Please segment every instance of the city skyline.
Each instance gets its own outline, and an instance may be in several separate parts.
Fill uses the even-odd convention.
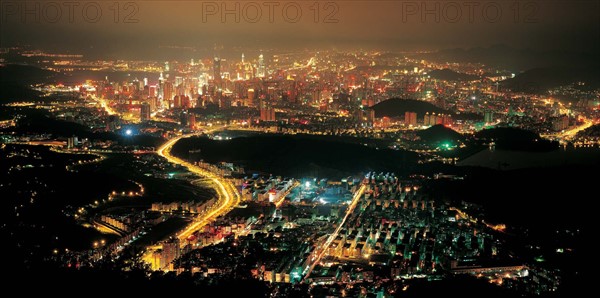
[[[7,266],[6,288],[28,294],[39,289],[82,296],[76,288],[94,289],[101,285],[120,294],[153,295],[164,291],[228,297],[422,297],[447,295],[466,297],[574,297],[589,285],[580,275],[594,257],[588,252],[596,214],[590,203],[600,166],[600,116],[599,1],[403,1],[399,0],[295,1],[147,1],[1,1],[0,59],[0,237]]]

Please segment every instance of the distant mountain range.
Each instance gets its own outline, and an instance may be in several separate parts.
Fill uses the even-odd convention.
[[[560,86],[567,85],[578,82],[581,82],[585,84],[578,86],[583,89],[591,89],[600,88],[600,69],[596,67],[549,67],[547,68],[535,68],[519,74],[514,78],[506,80],[501,82],[501,87],[508,90],[523,92],[542,93],[547,91],[548,89]]]
[[[481,79],[479,76],[456,72],[452,70],[448,69],[440,69],[438,70],[434,70],[429,72],[428,74],[431,78],[440,80],[449,81],[471,81]]]
[[[27,86],[34,84],[53,81],[58,73],[41,69],[37,67],[24,65],[5,65],[0,67],[0,103],[5,103],[26,100],[24,101],[39,100],[42,93],[31,89]]]
[[[59,73],[53,71],[42,69],[38,67],[34,66],[17,64],[8,64],[0,67],[0,83],[16,83],[22,85],[29,85],[43,83],[50,83],[61,79],[63,75]]]
[[[0,104],[23,101],[36,101],[40,100],[41,92],[35,91],[24,85],[13,82],[0,82]]]
[[[488,47],[478,47],[466,49],[460,48],[446,49],[429,53],[416,54],[415,57],[437,62],[447,62],[480,63],[491,66],[506,69],[516,73],[529,69],[542,67],[563,66],[579,67],[588,66],[600,66],[600,54],[596,53],[581,53],[558,51],[537,51],[529,49],[517,49],[504,45],[495,45]]]

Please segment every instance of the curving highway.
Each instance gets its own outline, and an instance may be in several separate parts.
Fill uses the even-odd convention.
[[[565,131],[559,135],[559,138],[568,140],[573,138],[580,132],[584,130],[593,126],[594,122],[590,119],[585,118],[582,125],[575,127]]]
[[[216,205],[208,211],[197,216],[193,222],[177,235],[180,240],[185,240],[196,231],[221,215],[226,214],[241,202],[241,195],[234,185],[228,180],[216,174],[201,168],[180,158],[171,155],[171,150],[174,144],[183,138],[188,138],[197,134],[188,134],[173,138],[168,141],[157,150],[157,154],[165,158],[170,162],[176,164],[186,167],[189,171],[200,176],[206,177],[213,184],[218,196]],[[220,128],[215,128],[210,131],[218,130]],[[183,245],[186,241],[181,241]]]

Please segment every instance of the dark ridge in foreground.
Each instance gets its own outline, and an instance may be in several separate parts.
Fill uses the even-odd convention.
[[[418,131],[417,134],[421,139],[424,142],[430,145],[437,145],[441,143],[448,143],[455,146],[458,142],[463,141],[465,137],[452,129],[440,124],[438,124],[424,130]]]

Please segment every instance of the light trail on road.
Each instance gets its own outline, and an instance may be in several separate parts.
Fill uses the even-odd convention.
[[[573,138],[580,132],[584,130],[589,128],[594,125],[594,121],[590,120],[592,119],[585,119],[583,120],[583,124],[572,128],[565,131],[554,134],[541,135],[542,137],[547,138],[556,138],[562,141],[567,141]]]
[[[300,185],[301,184],[297,181],[295,181],[293,185],[289,187],[289,189],[284,192],[280,197],[278,201],[276,202],[275,203],[276,208],[280,208],[284,202],[286,197],[290,194],[292,190]]]
[[[326,252],[328,248],[335,239],[339,233],[346,222],[348,218],[353,212],[364,192],[367,186],[363,184],[355,193],[346,213],[343,219],[333,233],[329,237],[325,242],[320,249],[320,253],[318,255],[309,267],[305,275],[304,279],[310,276],[314,268],[320,261]]]
[[[241,202],[241,196],[239,192],[232,183],[216,174],[201,168],[193,164],[172,155],[171,152],[172,147],[181,139],[191,137],[198,134],[188,134],[173,138],[168,141],[157,150],[158,155],[165,158],[170,162],[176,164],[186,167],[189,171],[197,175],[205,177],[211,181],[215,186],[218,198],[217,202],[218,206],[207,213],[200,215],[184,230],[177,235],[180,240],[185,240],[191,235],[203,226],[219,216],[227,213]],[[214,128],[209,131],[214,131],[221,128]]]

